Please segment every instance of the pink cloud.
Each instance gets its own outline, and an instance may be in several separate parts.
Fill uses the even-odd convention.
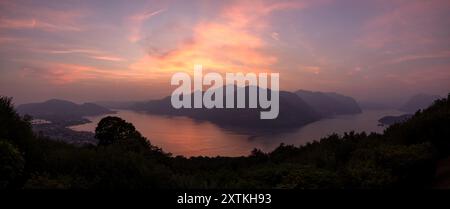
[[[86,16],[86,11],[76,10],[58,10],[45,7],[39,7],[35,6],[31,8],[25,5],[19,4],[13,1],[3,1],[0,8],[0,29],[4,30],[17,29],[37,29],[49,32],[65,31],[70,32],[83,31],[82,23],[81,25],[78,20],[85,16]]]
[[[23,41],[26,39],[14,37],[8,36],[0,36],[0,44],[11,43],[18,43]]]
[[[80,54],[92,59],[116,62],[127,61],[126,59],[118,56],[113,55],[110,53],[100,50],[89,48],[64,48],[54,49],[48,48],[50,49],[42,48],[33,48],[32,51],[41,52],[39,53],[60,54]]]
[[[299,66],[300,71],[313,74],[317,75],[320,74],[321,70],[321,67],[317,66]]]
[[[450,51],[441,51],[439,52],[430,53],[424,54],[417,54],[401,56],[397,58],[392,59],[385,62],[382,64],[395,64],[412,61],[426,59],[445,58],[450,58]]]
[[[253,27],[264,27],[267,22],[261,20],[258,18],[263,18],[274,12],[279,11],[285,10],[300,9],[306,8],[313,1],[278,1],[270,3],[266,1],[237,1],[236,3],[224,9],[222,16],[229,21],[226,23],[233,27],[248,27],[251,23]]]
[[[99,60],[111,61],[116,62],[124,61],[124,59],[119,57],[105,56],[92,56],[91,58]]]
[[[139,80],[139,78],[142,78],[142,74],[126,70],[114,69],[107,69],[101,68],[85,65],[76,64],[58,63],[42,63],[36,62],[21,69],[20,74],[23,78],[30,78],[44,80],[56,85],[62,85],[71,84],[76,82],[97,80],[95,81],[106,80],[112,81],[124,79],[130,81],[135,80]]]
[[[450,66],[447,64],[438,65],[430,66],[424,68],[418,69],[414,69],[410,70],[407,74],[403,73],[397,73],[393,72],[385,75],[385,77],[395,81],[396,82],[400,82],[407,86],[422,86],[441,85],[441,88],[450,88],[450,70],[449,72]]]
[[[130,42],[134,43],[142,39],[141,29],[144,22],[155,16],[160,14],[166,11],[166,9],[161,9],[151,12],[144,13],[140,13],[132,16],[127,19],[127,24],[130,29],[131,33],[128,38]]]
[[[270,36],[271,36],[271,38],[277,41],[280,41],[280,38],[279,33],[276,32],[272,32]]]
[[[435,33],[447,29],[438,24],[443,21],[442,20],[443,15],[447,14],[450,7],[450,2],[446,0],[431,0],[427,1],[415,0],[409,1],[396,1],[397,7],[382,14],[372,19],[365,24],[363,28],[363,36],[359,39],[357,41],[360,45],[371,48],[382,48],[386,46],[412,46],[410,45],[421,46],[437,43],[442,43],[443,40],[436,36]],[[390,4],[395,5],[394,2],[389,1]]]
[[[0,28],[7,29],[40,29],[46,31],[81,31],[81,29],[75,26],[65,25],[64,24],[58,25],[53,23],[47,22],[33,18],[34,19],[9,19],[3,18],[1,19],[0,20]]]

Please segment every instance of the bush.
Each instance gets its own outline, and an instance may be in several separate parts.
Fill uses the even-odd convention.
[[[23,156],[18,149],[8,142],[4,140],[0,140],[0,189],[8,187],[13,184],[16,179],[21,176],[24,169],[25,162]]]

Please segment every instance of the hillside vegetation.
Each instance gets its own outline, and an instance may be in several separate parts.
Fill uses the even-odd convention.
[[[388,127],[383,134],[369,133],[348,133],[341,136],[334,134],[303,146],[281,145],[270,153],[264,153],[255,149],[246,157],[195,157],[187,158],[180,156],[174,157],[153,145],[137,131],[132,124],[116,117],[105,117],[99,124],[95,133],[99,144],[79,147],[51,140],[33,134],[28,118],[20,117],[14,109],[9,98],[2,97],[0,101],[0,187],[13,189],[52,188],[68,189],[77,188],[131,189],[146,188],[287,188],[306,189],[329,188],[429,188],[435,175],[437,161],[450,155],[450,97],[435,101],[433,105],[426,109],[415,113],[409,120]]]

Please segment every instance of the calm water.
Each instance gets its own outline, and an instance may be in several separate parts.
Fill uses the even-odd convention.
[[[120,117],[134,124],[137,129],[155,145],[160,147],[164,150],[175,155],[193,156],[196,155],[215,156],[219,155],[224,156],[235,156],[248,155],[253,148],[258,148],[264,151],[271,151],[281,143],[299,145],[304,144],[307,142],[319,139],[334,132],[340,134],[354,130],[357,132],[363,131],[370,132],[382,132],[384,128],[379,126],[377,120],[382,117],[388,115],[400,115],[404,113],[394,110],[368,110],[356,115],[344,115],[318,121],[307,125],[301,128],[281,133],[266,133],[261,135],[257,135],[250,133],[237,133],[229,130],[225,130],[209,122],[199,122],[186,117],[171,117],[146,114],[130,111],[118,110],[117,114],[109,114]],[[97,124],[104,116],[86,117],[93,122],[70,127],[74,130],[81,131],[94,131]]]

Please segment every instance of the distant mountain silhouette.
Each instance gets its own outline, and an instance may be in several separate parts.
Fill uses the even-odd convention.
[[[362,113],[361,109],[358,104],[353,98],[332,92],[316,92],[304,90],[299,90],[294,93],[297,95],[324,117],[342,114],[353,114]]]
[[[279,95],[280,103],[279,115],[276,119],[268,120],[260,120],[260,112],[265,110],[258,108],[234,108],[230,109],[224,108],[216,108],[210,109],[202,108],[198,109],[190,108],[186,108],[176,109],[171,106],[171,97],[169,96],[162,99],[136,103],[131,109],[139,111],[143,111],[154,114],[158,114],[178,116],[187,116],[194,119],[210,121],[224,127],[230,126],[230,127],[253,128],[257,129],[262,128],[266,129],[281,128],[289,128],[300,127],[306,124],[320,119],[321,117],[314,109],[299,97],[293,93],[284,91],[280,91]],[[248,106],[248,87],[246,87],[246,106]],[[236,89],[235,91],[235,104],[236,102]]]
[[[392,109],[396,109],[396,106],[391,104],[386,104],[381,102],[367,101],[358,101],[359,106],[363,109],[376,110]]]
[[[112,109],[128,109],[137,103],[143,101],[96,101],[94,103],[100,106]]]
[[[437,95],[421,94],[417,94],[413,96],[404,104],[404,105],[399,108],[399,110],[411,113],[413,113],[420,109],[424,109],[431,105],[435,100],[440,98],[441,97]]]
[[[85,121],[84,116],[90,116],[106,114],[115,112],[106,108],[93,103],[85,103],[80,105],[66,100],[53,99],[40,103],[31,103],[20,105],[16,108],[18,112],[23,115],[27,114],[32,116],[35,118],[45,119],[50,121],[54,123],[71,123],[76,124]]]

